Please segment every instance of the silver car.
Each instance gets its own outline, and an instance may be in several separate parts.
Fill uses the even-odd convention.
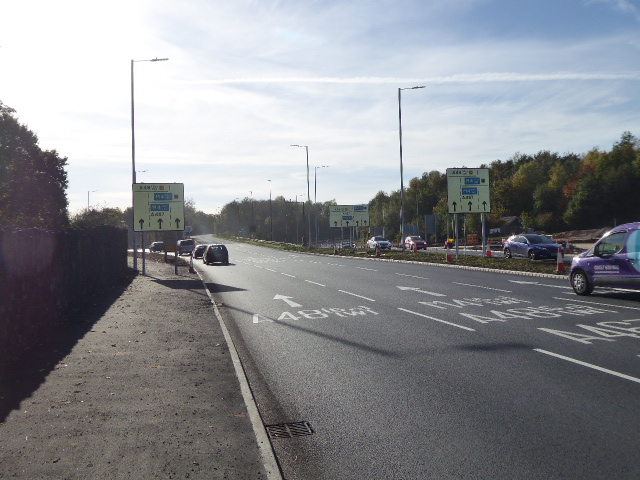
[[[392,244],[387,238],[379,236],[375,236],[367,241],[367,248],[377,248],[378,245],[381,250],[384,249],[391,250]]]

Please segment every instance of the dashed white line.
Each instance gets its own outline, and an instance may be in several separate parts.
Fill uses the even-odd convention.
[[[463,283],[455,282],[451,282],[454,284],[463,286],[467,286],[497,291],[511,293],[513,291],[501,289],[483,286],[481,285],[476,285]]]
[[[419,276],[405,274],[399,273],[396,272],[396,275],[408,277],[421,279],[428,280],[428,278]]]
[[[379,271],[376,269],[374,269],[362,267],[356,267],[354,268],[363,270],[372,271]]]
[[[366,297],[350,292],[349,292],[342,290],[338,290],[339,292],[354,296],[360,298],[373,302],[376,300]]]
[[[416,312],[406,309],[398,307],[399,310],[419,316],[425,318],[442,323],[449,325],[466,330],[471,331],[475,331],[475,329],[453,323],[440,319]]]
[[[306,282],[317,285],[322,287],[326,287],[326,285],[312,281],[308,280],[305,280],[305,282]]]
[[[558,358],[580,365],[612,375],[628,380],[638,383],[640,383],[640,378],[633,377],[628,375],[601,367],[569,357],[564,356],[559,354],[547,351],[542,349],[537,348],[533,350],[535,351]]]
[[[296,278],[296,276],[292,275],[287,273],[281,272],[281,274],[292,278]]]

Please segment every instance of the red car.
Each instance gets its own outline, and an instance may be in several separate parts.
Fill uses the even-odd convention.
[[[416,248],[426,250],[426,245],[427,247],[426,241],[419,236],[408,236],[405,240],[405,247],[408,249],[415,250]]]

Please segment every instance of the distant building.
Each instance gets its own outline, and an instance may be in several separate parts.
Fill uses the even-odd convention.
[[[523,232],[523,227],[522,222],[520,217],[516,216],[506,216],[508,217],[503,217],[493,222],[494,225],[490,228],[489,233],[490,235],[509,236]]]

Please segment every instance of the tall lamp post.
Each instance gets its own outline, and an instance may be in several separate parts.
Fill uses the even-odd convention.
[[[251,198],[250,203],[251,201],[251,217],[250,232],[251,238],[253,238],[254,230],[255,229],[254,224],[254,209],[252,196],[252,191],[250,191]]]
[[[270,240],[273,241],[273,219],[272,198],[272,185],[271,180],[268,180],[269,184],[269,196],[270,216]]]
[[[317,201],[317,169],[320,168],[329,168],[329,166],[315,166],[314,169],[314,204],[316,207],[315,225],[316,237],[316,246],[317,248],[318,240],[319,227],[318,222]]]
[[[401,103],[401,90],[411,90],[425,88],[425,86],[413,86],[415,87],[402,88],[398,88],[398,98],[399,120],[399,129],[400,163],[401,196],[401,236],[402,250],[404,254],[406,248],[404,240],[405,222],[404,190],[403,179],[403,162],[402,139],[402,126]]]
[[[307,191],[308,189],[307,196],[308,202],[311,203],[310,196],[310,189],[309,166],[309,159],[308,146],[302,145],[293,144],[290,146],[296,147],[305,148],[306,152],[306,158],[307,180]],[[309,208],[308,217],[308,232],[309,236],[307,242],[307,246],[311,247],[311,219],[310,210]]]
[[[155,59],[141,60],[131,60],[131,121],[132,143],[132,229],[135,225],[135,219],[133,215],[133,186],[136,182],[135,148],[135,136],[134,93],[134,63],[141,62],[148,62],[167,61],[169,58],[153,58]],[[137,271],[137,247],[135,239],[135,230],[133,236],[133,249],[134,271]]]

